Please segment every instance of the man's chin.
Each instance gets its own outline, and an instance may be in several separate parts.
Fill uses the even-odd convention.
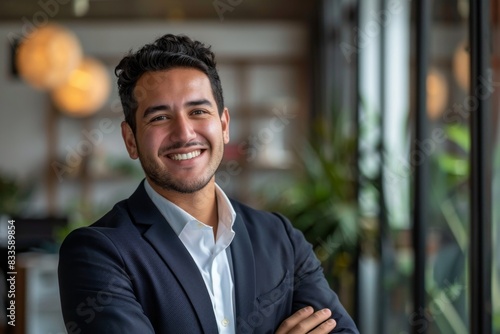
[[[203,189],[210,183],[211,179],[208,179],[208,181],[202,180],[201,181],[188,183],[184,182],[177,182],[170,180],[159,180],[155,178],[149,177],[149,180],[162,189],[168,191],[172,191],[184,194],[190,194],[195,193]]]

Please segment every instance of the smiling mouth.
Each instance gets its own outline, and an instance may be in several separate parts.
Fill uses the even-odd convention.
[[[173,160],[178,161],[180,161],[192,159],[200,155],[201,154],[201,150],[196,150],[191,152],[182,154],[169,154],[168,157]]]

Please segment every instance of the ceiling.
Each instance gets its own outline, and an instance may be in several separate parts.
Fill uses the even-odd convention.
[[[279,20],[308,21],[313,15],[314,1],[264,0],[1,0],[0,5],[0,20],[5,21],[27,20],[31,21],[42,20],[48,17],[52,20],[126,20],[133,19],[143,20],[147,19],[168,20],[218,20],[222,21],[231,20]]]

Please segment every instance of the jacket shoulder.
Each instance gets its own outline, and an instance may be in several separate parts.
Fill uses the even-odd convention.
[[[110,210],[100,218],[89,226],[93,228],[106,227],[115,228],[120,226],[126,221],[130,221],[131,219],[130,215],[127,208],[126,200],[122,200],[114,205],[112,209]]]
[[[230,199],[237,216],[241,219],[249,232],[262,233],[271,233],[270,236],[275,234],[283,236],[283,233],[289,234],[291,229],[293,229],[292,225],[286,217],[279,213],[256,209],[249,206],[238,201]]]
[[[286,218],[282,215],[278,213],[253,208],[245,204],[231,198],[231,203],[236,213],[242,215],[243,218],[247,218],[251,220],[261,220],[263,219],[267,221],[269,220],[278,222],[279,221]]]

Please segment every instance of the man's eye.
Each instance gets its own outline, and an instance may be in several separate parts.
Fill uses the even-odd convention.
[[[162,115],[152,118],[150,122],[152,122],[166,120],[168,119],[167,116],[163,115]]]
[[[199,115],[207,113],[203,110],[195,110],[191,113],[194,115]]]

